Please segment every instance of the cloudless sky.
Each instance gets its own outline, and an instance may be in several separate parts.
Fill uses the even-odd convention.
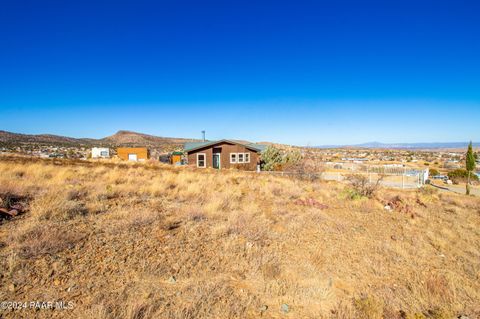
[[[0,7],[0,130],[34,134],[47,133],[78,137],[104,137],[122,129],[163,136],[199,138],[204,128],[209,139],[227,138],[288,143],[302,145],[349,144],[371,141],[392,142],[444,142],[480,140],[480,1],[438,0],[344,1],[340,0],[292,1],[183,1],[179,0],[157,1],[40,1],[2,0]]]

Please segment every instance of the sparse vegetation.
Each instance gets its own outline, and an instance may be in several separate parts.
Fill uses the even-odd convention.
[[[472,147],[472,142],[470,142],[467,152],[466,157],[466,169],[468,177],[467,176],[466,189],[466,194],[470,196],[470,186],[471,176],[474,170],[475,170],[476,162]]]
[[[480,202],[478,198],[440,192],[436,190],[410,191],[376,189],[372,192],[365,180],[353,179],[363,195],[361,200],[345,200],[342,194],[354,186],[334,182],[310,181],[272,175],[233,171],[198,170],[168,166],[157,163],[131,164],[107,162],[37,161],[21,158],[4,160],[0,159],[0,204],[6,206],[21,202],[25,210],[18,216],[0,221],[0,299],[21,301],[40,300],[74,301],[75,309],[58,311],[2,310],[2,318],[34,317],[39,318],[340,318],[452,318],[464,314],[472,318],[479,317],[480,283],[477,276],[480,271]],[[391,202],[392,211],[384,211],[385,202]]]
[[[467,170],[463,169],[457,169],[448,173],[448,177],[456,184],[460,183],[461,182],[467,182],[469,174]],[[478,176],[474,175],[471,175],[470,177],[471,181],[479,181],[479,180]]]
[[[440,173],[437,169],[431,168],[429,170],[429,175],[432,176],[436,176],[441,175]]]
[[[380,176],[374,181],[370,181],[368,176],[360,174],[349,174],[346,179],[349,183],[351,187],[349,193],[351,198],[355,198],[364,196],[370,198],[374,197],[380,187],[380,184],[384,176]]]
[[[271,171],[280,170],[292,167],[298,164],[302,158],[301,153],[297,150],[282,150],[273,146],[268,146],[262,153],[262,170],[267,171]]]

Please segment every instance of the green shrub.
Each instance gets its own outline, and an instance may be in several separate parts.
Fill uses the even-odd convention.
[[[456,169],[456,170],[449,172],[448,175],[449,179],[451,179],[454,183],[465,182],[467,181],[468,177],[468,171],[465,169]],[[479,180],[478,176],[472,173],[471,172],[470,177],[471,181],[479,181]]]
[[[342,191],[341,196],[343,198],[353,200],[357,200],[363,198],[363,196],[355,190],[351,188],[347,188]]]
[[[272,171],[277,170],[280,165],[282,164],[283,160],[280,150],[272,146],[268,146],[262,153],[261,157],[262,159],[262,170],[268,171]]]
[[[273,146],[268,146],[262,153],[261,157],[262,161],[261,168],[265,171],[270,171],[281,170],[287,167],[294,166],[302,160],[302,156],[299,151],[295,150],[289,151],[283,151]]]

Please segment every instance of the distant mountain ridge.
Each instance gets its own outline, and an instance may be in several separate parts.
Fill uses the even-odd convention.
[[[87,147],[94,146],[142,146],[157,147],[181,145],[186,142],[191,141],[197,141],[194,139],[183,138],[161,137],[129,131],[121,130],[110,136],[101,139],[85,138],[76,138],[47,134],[42,134],[34,135],[8,132],[6,131],[0,131],[0,143],[26,143],[49,144],[56,144],[70,146],[83,146]]]
[[[90,138],[77,138],[48,134],[40,134],[34,135],[8,132],[0,130],[0,143],[11,143],[9,144],[22,143],[55,144],[70,146],[82,146],[86,147],[97,146],[143,146],[161,148],[166,146],[171,147],[181,146],[186,142],[190,142],[201,141],[198,139],[181,138],[171,137],[162,137],[124,130],[121,130],[110,136],[98,139]],[[440,142],[428,143],[383,143],[374,141],[366,143],[350,145],[328,145],[314,146],[310,148],[346,148],[387,149],[449,149],[466,148],[469,142],[448,142],[444,143]],[[269,142],[261,142],[257,144],[274,145],[282,145]],[[480,143],[473,143],[473,147],[480,147]],[[248,143],[245,141],[238,141],[244,143]]]
[[[7,143],[13,143],[17,142],[22,143],[52,143],[70,145],[81,145],[88,144],[97,140],[94,139],[82,138],[74,138],[68,137],[49,134],[41,134],[35,135],[16,133],[9,132],[0,130],[0,142]]]
[[[356,148],[379,149],[449,149],[466,148],[470,142],[443,142],[421,143],[383,143],[374,141],[376,142],[369,142],[360,144],[348,145],[330,145],[316,146],[313,148]],[[472,143],[474,147],[480,147],[480,143]]]
[[[155,146],[169,144],[182,144],[188,142],[195,141],[195,139],[181,138],[165,137],[161,137],[130,131],[121,130],[113,135],[104,138],[99,140],[99,141],[116,145],[134,145]]]

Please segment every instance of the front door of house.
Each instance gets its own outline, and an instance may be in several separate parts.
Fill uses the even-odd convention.
[[[213,162],[213,168],[218,169],[220,169],[220,153],[213,153],[213,159],[212,164]]]

